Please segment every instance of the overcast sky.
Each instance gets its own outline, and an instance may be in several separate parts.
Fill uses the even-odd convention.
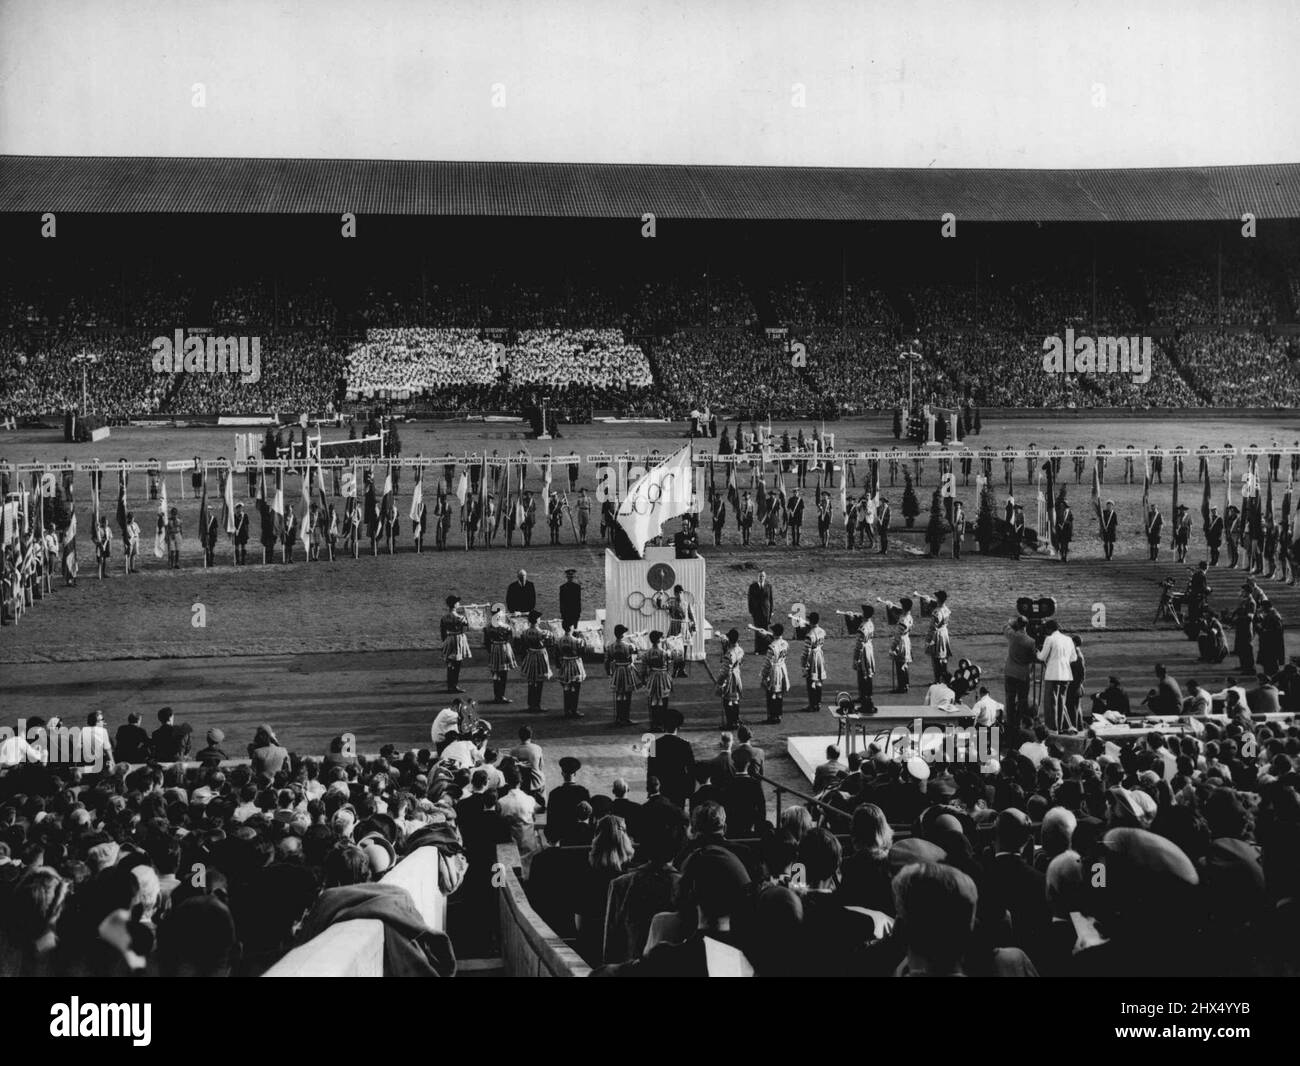
[[[255,156],[941,167],[1093,167],[1300,162],[1300,7],[1295,0],[1087,0],[799,0],[115,0],[0,0],[0,154]],[[194,107],[194,83],[202,83],[206,107]]]

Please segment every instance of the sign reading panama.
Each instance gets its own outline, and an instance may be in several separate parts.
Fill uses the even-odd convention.
[[[184,329],[176,329],[173,337],[161,335],[152,340],[153,357],[152,366],[155,373],[178,373],[239,374],[241,384],[255,384],[261,378],[260,337],[232,337],[208,336],[205,331],[191,331],[187,337]]]

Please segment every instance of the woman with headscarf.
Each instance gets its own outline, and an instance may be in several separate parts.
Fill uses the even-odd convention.
[[[272,778],[283,768],[290,754],[279,742],[272,728],[266,724],[258,725],[253,741],[248,746],[251,769],[255,777],[264,774]]]
[[[807,615],[808,627],[802,659],[802,664],[809,703],[806,709],[813,713],[820,713],[823,684],[827,676],[824,647],[827,636],[819,623],[820,618],[819,613],[814,611]]]
[[[784,638],[784,626],[775,622],[768,631],[770,638],[766,651],[761,681],[762,685],[766,692],[767,714],[766,723],[777,724],[781,722],[783,714],[783,702],[786,694],[791,688],[787,659],[789,644]]]
[[[745,654],[739,643],[740,635],[738,630],[733,628],[726,634],[721,654],[721,669],[717,683],[717,691],[722,701],[723,716],[726,728],[731,729],[740,724],[740,701],[743,689],[740,666]]]
[[[652,630],[649,635],[650,646],[641,658],[641,680],[647,691],[648,706],[651,731],[657,732],[666,721],[669,702],[673,687],[669,669],[673,657],[662,644],[663,634],[658,630]]]
[[[578,708],[581,687],[586,678],[585,668],[582,657],[586,647],[586,641],[578,631],[576,622],[570,621],[564,625],[564,631],[556,646],[558,661],[556,676],[562,687],[565,717],[576,719],[586,717]]]
[[[637,650],[627,638],[628,628],[620,623],[614,627],[615,641],[606,652],[605,667],[610,680],[615,702],[616,724],[631,724],[631,703],[633,695],[640,684],[636,667],[637,661]]]
[[[507,704],[511,702],[506,696],[506,688],[509,670],[517,667],[512,646],[512,632],[507,622],[504,603],[498,603],[492,605],[492,613],[488,625],[485,629],[485,639],[488,651],[488,668],[493,680],[493,704]]]
[[[462,665],[471,658],[470,647],[467,634],[469,624],[467,616],[459,605],[461,601],[460,597],[453,594],[446,597],[447,611],[442,618],[440,624],[440,633],[443,644],[443,653],[446,666],[447,693],[461,693],[466,691],[459,686],[459,678]]]
[[[533,610],[528,613],[528,627],[520,638],[524,656],[520,669],[521,675],[527,682],[529,712],[541,713],[543,709],[541,704],[544,682],[552,677],[552,672],[546,649],[553,638],[538,625],[541,616],[539,611]]]
[[[857,675],[860,707],[866,713],[872,706],[875,665],[874,646],[874,606],[864,604],[853,653],[853,665]]]
[[[946,606],[947,594],[943,589],[935,592],[935,603],[931,612],[931,631],[927,638],[926,646],[931,659],[935,681],[938,682],[942,673],[946,670],[951,651],[951,647],[948,623],[951,616],[951,609]]]

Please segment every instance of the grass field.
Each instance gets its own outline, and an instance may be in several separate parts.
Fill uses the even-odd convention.
[[[320,751],[335,733],[352,731],[365,751],[389,742],[410,746],[425,744],[444,676],[436,647],[443,596],[454,590],[471,603],[500,599],[516,568],[525,567],[537,582],[541,610],[557,615],[555,592],[566,566],[578,567],[587,617],[603,604],[603,545],[576,546],[566,525],[563,547],[550,547],[543,526],[531,549],[413,553],[405,532],[398,555],[232,568],[229,549],[218,551],[216,568],[204,570],[196,532],[198,509],[185,476],[183,569],[171,572],[151,554],[154,505],[145,500],[146,477],[135,474],[129,499],[145,534],[144,571],[125,578],[117,551],[110,580],[95,579],[89,539],[80,538],[82,578],[75,589],[58,588],[17,625],[0,629],[0,685],[8,717],[56,713],[72,719],[101,708],[115,727],[134,708],[148,715],[167,703],[200,731],[219,723],[227,733],[226,751],[242,749],[259,720],[274,723],[282,740],[300,751]],[[1104,491],[1120,511],[1120,542],[1113,561],[1104,561],[1088,501],[1092,468],[1076,488],[1068,458],[1062,467],[1077,522],[1071,563],[1030,555],[1017,562],[967,553],[960,561],[917,557],[929,496],[937,482],[937,463],[928,462],[919,491],[923,512],[914,535],[896,530],[887,556],[846,551],[838,514],[829,550],[817,545],[814,520],[806,524],[803,548],[741,546],[733,523],[718,549],[704,529],[708,579],[705,614],[718,630],[746,624],[745,591],[757,568],[765,567],[775,587],[779,615],[796,599],[831,619],[828,694],[851,684],[850,642],[832,612],[866,602],[945,587],[951,599],[954,653],[979,663],[1001,694],[1002,624],[1012,615],[1017,595],[1055,596],[1062,625],[1083,633],[1090,679],[1117,673],[1133,693],[1146,692],[1152,662],[1163,659],[1176,676],[1214,684],[1224,676],[1196,672],[1195,647],[1174,630],[1151,627],[1159,578],[1187,578],[1167,545],[1152,565],[1141,532],[1141,483],[1119,485],[1120,464],[1111,462]],[[1117,416],[1044,412],[989,420],[971,446],[1158,446],[1289,442],[1300,437],[1300,416]],[[210,428],[116,428],[109,443],[66,446],[56,430],[7,433],[0,447],[16,461],[233,455],[233,430]],[[554,713],[531,721],[552,750],[580,753],[598,786],[622,772],[639,788],[637,730],[614,732],[605,678],[595,669],[584,691],[585,722],[560,720],[558,693],[548,693]],[[404,455],[540,449],[506,424],[415,423],[403,427]],[[682,438],[680,425],[572,426],[554,451],[673,449]],[[675,693],[691,739],[705,745],[718,722],[718,708],[706,673],[697,665]],[[834,424],[838,447],[881,447],[893,444],[888,417]],[[778,779],[801,783],[784,754],[785,732],[758,726],[761,745],[783,756],[768,763]],[[748,720],[762,719],[758,661],[752,654],[743,665]],[[515,706],[485,709],[503,742],[528,716]],[[491,698],[481,652],[461,678],[472,696]],[[1218,571],[1211,580],[1216,605],[1234,600],[1243,576]],[[1300,591],[1266,582],[1286,621],[1297,617]],[[782,731],[826,733],[828,722],[789,712]],[[1032,525],[1034,510],[1022,460],[1015,467],[1016,490]],[[1166,463],[1165,483],[1152,490],[1169,523],[1172,468]],[[78,476],[79,525],[89,528],[88,478]],[[412,477],[403,476],[399,504],[404,530]],[[1196,518],[1189,564],[1206,555]],[[106,477],[103,503],[112,512],[117,484]],[[901,526],[901,480],[888,496]],[[959,490],[970,519],[976,514],[972,487]],[[1190,508],[1200,505],[1195,481],[1181,495]],[[1097,603],[1105,605],[1106,628],[1091,628]],[[207,625],[194,627],[194,604],[203,604]],[[1000,509],[1003,495],[1000,461],[993,478]],[[173,473],[167,487],[175,505],[181,480]],[[296,499],[298,479],[286,478],[286,499]],[[1215,465],[1214,499],[1222,506],[1223,488]],[[927,666],[919,661],[913,678],[924,680]],[[914,686],[910,699],[919,703],[925,689]]]

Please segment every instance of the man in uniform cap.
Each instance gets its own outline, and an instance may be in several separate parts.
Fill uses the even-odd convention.
[[[559,587],[559,594],[560,616],[563,627],[567,629],[571,626],[576,626],[580,620],[582,609],[582,587],[576,580],[576,569],[570,567],[564,571],[566,581]]]
[[[547,799],[547,822],[546,831],[547,839],[553,843],[561,842],[577,822],[577,809],[579,804],[590,801],[590,792],[574,780],[581,769],[581,761],[572,756],[565,756],[558,761],[563,781],[552,790]]]

